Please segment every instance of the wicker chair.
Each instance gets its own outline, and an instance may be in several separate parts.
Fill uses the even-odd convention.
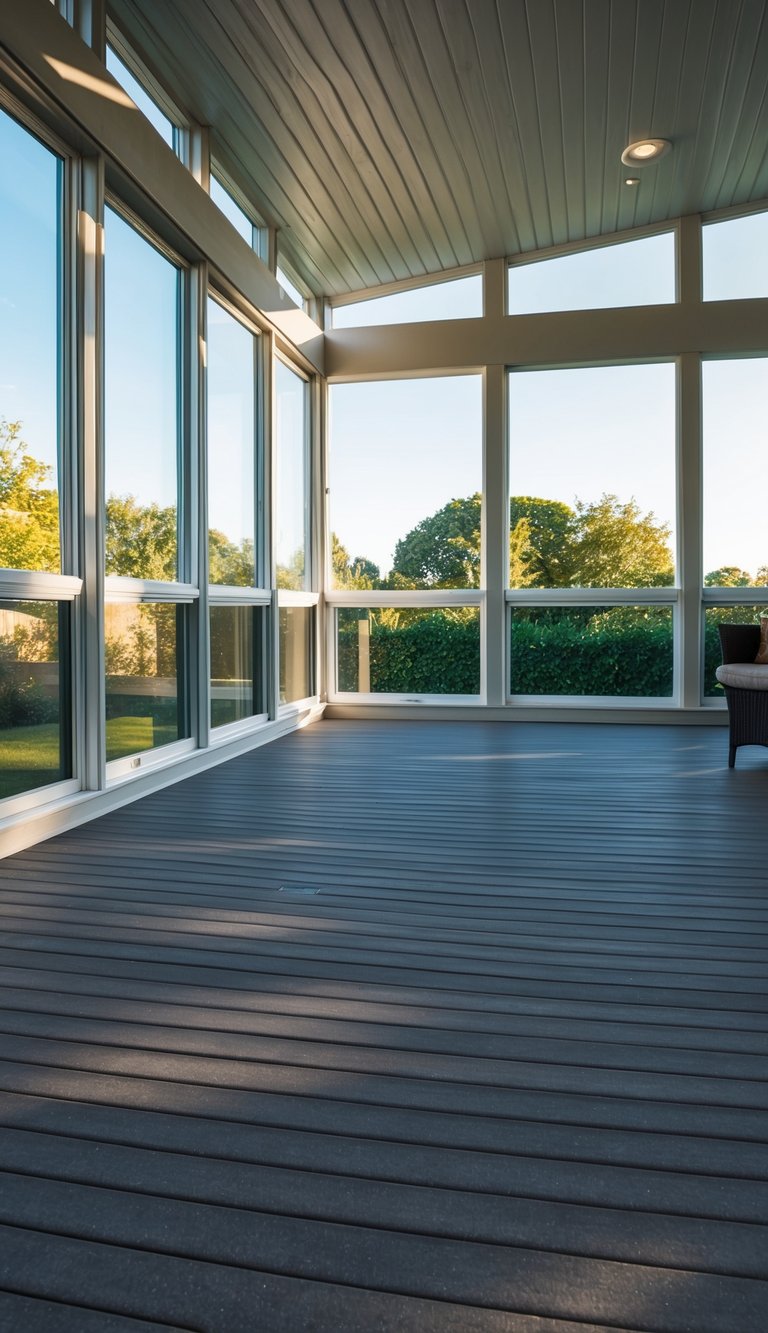
[[[753,624],[720,624],[719,631],[723,665],[717,669],[716,675],[724,689],[728,706],[730,727],[729,746],[729,767],[734,768],[737,747],[750,744],[768,746],[768,665],[756,665],[755,660],[760,642],[760,626]]]

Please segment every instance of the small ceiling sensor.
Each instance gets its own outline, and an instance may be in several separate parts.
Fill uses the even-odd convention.
[[[625,185],[630,186],[637,186],[640,182],[639,178],[635,177],[626,177],[624,181]]]
[[[663,139],[645,139],[631,143],[622,151],[621,160],[626,166],[641,165],[656,161],[666,154],[671,149],[671,143]]]

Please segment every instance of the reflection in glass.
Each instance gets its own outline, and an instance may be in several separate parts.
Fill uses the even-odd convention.
[[[279,612],[279,681],[280,703],[288,703],[310,697],[314,692],[314,607],[280,607]]]
[[[61,161],[7,114],[0,109],[0,253],[3,257],[0,273],[0,557],[1,567],[61,572],[58,501],[58,390]]]
[[[671,363],[512,372],[509,377],[510,487],[510,588],[671,586],[674,582],[674,541],[676,437],[675,369]]]
[[[768,490],[768,434],[765,411],[768,358],[705,361],[702,368],[703,482],[703,557],[704,581],[707,586],[764,586],[768,584],[768,528],[765,521],[765,501]]]
[[[338,690],[363,694],[478,695],[480,690],[480,614],[478,608],[457,607],[428,609],[392,608],[360,609],[342,608],[337,613]]]
[[[768,615],[768,597],[762,605],[736,605],[719,607],[709,606],[705,607],[704,626],[704,675],[703,698],[725,698],[724,690],[721,684],[717,681],[715,673],[722,660],[718,626],[722,624],[748,624],[759,625],[761,616]]]
[[[71,777],[70,704],[62,663],[68,652],[69,604],[51,602],[1,601],[0,606],[0,799]]]
[[[759,298],[768,297],[768,211],[704,225],[702,231],[703,297],[705,301]]]
[[[482,380],[478,374],[339,384],[330,387],[330,505],[333,587],[344,589],[397,588],[474,588],[480,585],[482,450]]]
[[[178,452],[179,444],[179,370],[178,315],[180,271],[113,210],[106,209],[105,318],[106,574],[172,581],[177,578]]]
[[[242,720],[264,712],[263,663],[262,647],[265,622],[265,608],[250,606],[220,606],[212,605],[210,609],[211,701],[211,726],[216,727]]]
[[[457,279],[429,284],[382,296],[332,307],[332,325],[335,329],[387,325],[391,324],[480,317],[483,312],[482,275],[476,274]]]
[[[208,347],[207,370],[208,438],[209,583],[252,587],[255,581],[254,554],[254,451],[255,447],[254,390],[254,335],[216,302],[208,299]]]
[[[666,233],[621,243],[609,244],[548,259],[510,265],[508,272],[508,313],[512,315],[556,311],[610,308],[673,303],[676,298],[674,233]]]
[[[308,529],[307,383],[281,360],[275,360],[276,439],[276,530],[275,553],[278,588],[303,590],[307,581],[306,552]]]
[[[107,604],[105,611],[106,713],[107,761],[156,748],[189,735],[183,702],[180,696],[180,665],[184,608],[169,604],[116,602]]]
[[[647,697],[670,697],[673,689],[673,631],[672,608],[663,606],[562,606],[512,608],[510,654],[511,675],[510,690],[511,695],[553,695]]]

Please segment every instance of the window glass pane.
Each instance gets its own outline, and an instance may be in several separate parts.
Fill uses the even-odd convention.
[[[765,502],[768,489],[768,431],[765,408],[768,379],[768,358],[704,362],[703,369],[703,477],[704,495],[703,518],[703,551],[704,583],[709,586],[768,585],[768,528],[765,515]]]
[[[768,211],[705,225],[702,230],[703,300],[720,300],[768,297]]]
[[[279,612],[279,691],[281,704],[308,698],[314,694],[314,607],[280,607]]]
[[[339,608],[337,615],[338,690],[364,694],[477,695],[480,689],[480,609],[459,607],[426,609],[396,608],[367,609]]]
[[[610,244],[549,259],[510,265],[508,272],[508,313],[512,315],[555,311],[620,307],[674,303],[676,296],[674,233],[667,233],[622,243]]]
[[[566,695],[644,697],[670,697],[673,689],[673,633],[672,608],[663,606],[569,606],[546,608],[512,608],[510,654],[511,672],[510,693],[514,695]]]
[[[480,576],[480,490],[482,482],[482,409],[481,378],[477,375],[333,385],[330,390],[330,500],[333,586],[337,588],[371,588],[478,587]]]
[[[223,184],[212,174],[210,178],[210,197],[224,215],[225,215],[249,246],[253,246],[254,232],[253,224],[242,208],[239,206]]]
[[[110,760],[156,748],[189,735],[180,689],[181,630],[185,609],[171,604],[115,602],[106,604],[105,613],[106,713],[106,758]]]
[[[67,660],[69,605],[52,602],[2,601],[0,605],[0,799],[71,777],[70,701],[61,662]]]
[[[510,587],[638,587],[674,584],[675,451],[676,418],[674,365],[662,364],[511,373],[509,387],[510,449]]]
[[[107,45],[106,58],[107,69],[128,94],[142,113],[171,148],[174,146],[174,124],[160,108],[150,95],[112,48]]]
[[[276,271],[276,277],[279,284],[290,298],[299,308],[303,308],[305,303],[305,297],[278,264]]]
[[[255,419],[254,414],[254,335],[216,302],[208,299],[208,355],[207,359],[209,580],[212,584],[251,586],[255,583],[254,548],[255,497],[254,488]]]
[[[211,726],[216,727],[238,721],[266,711],[264,687],[262,650],[266,612],[264,607],[242,606],[220,606],[212,605],[210,609],[211,693]]]
[[[280,360],[275,360],[276,435],[276,529],[275,552],[278,588],[298,590],[305,588],[307,580],[308,501],[307,383]]]
[[[448,281],[435,283],[377,297],[332,307],[332,328],[379,326],[400,323],[481,317],[483,313],[482,275],[476,274]]]
[[[179,409],[178,311],[180,271],[110,208],[106,212],[105,341],[106,372],[105,409],[106,445],[106,573],[146,579],[175,580],[177,576],[177,542]]]
[[[4,165],[0,179],[0,356],[0,566],[57,572],[61,570],[58,501],[58,356],[59,352],[60,160],[5,112],[0,111],[0,159]]]
[[[722,624],[750,624],[759,625],[760,617],[768,614],[768,600],[761,605],[735,605],[722,607],[706,606],[704,616],[704,697],[725,697],[723,686],[717,681],[715,673],[722,660],[718,626]]]

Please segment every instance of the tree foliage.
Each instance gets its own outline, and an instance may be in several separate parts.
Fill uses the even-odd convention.
[[[352,558],[334,531],[331,535],[331,568],[334,588],[343,589],[358,589],[369,590],[381,585],[380,568],[366,557],[357,556]]]
[[[27,447],[21,438],[21,422],[0,420],[0,567],[58,572],[60,567],[59,510],[57,490],[49,484],[53,468],[40,462],[27,452]]]

